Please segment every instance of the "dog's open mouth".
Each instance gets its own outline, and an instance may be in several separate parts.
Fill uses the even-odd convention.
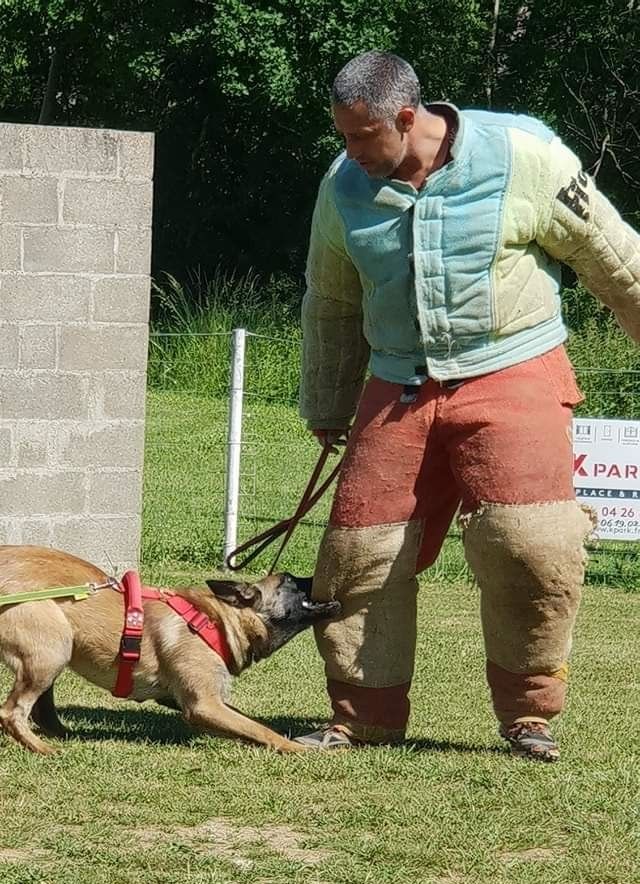
[[[315,618],[326,617],[332,617],[338,614],[341,609],[340,603],[336,601],[322,602],[314,601],[305,597],[302,601],[302,608],[304,610]]]

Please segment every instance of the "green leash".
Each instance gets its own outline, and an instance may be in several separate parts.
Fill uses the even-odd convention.
[[[97,589],[110,587],[114,584],[106,583],[98,586],[91,584],[86,584],[78,586],[50,588],[48,589],[0,596],[0,607],[4,606],[32,601],[70,597],[76,600],[82,600],[87,598],[93,594]]]

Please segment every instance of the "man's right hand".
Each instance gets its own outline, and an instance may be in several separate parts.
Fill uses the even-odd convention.
[[[345,446],[348,438],[349,428],[340,428],[338,429],[316,429],[312,430],[313,435],[318,439],[319,443],[322,447],[328,447],[331,453],[338,453],[338,446]]]

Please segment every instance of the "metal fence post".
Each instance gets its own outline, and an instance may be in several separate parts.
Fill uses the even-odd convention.
[[[223,567],[225,567],[227,558],[237,545],[237,528],[239,508],[240,471],[241,459],[243,401],[246,330],[242,328],[233,329],[228,422],[226,480],[225,508],[224,555]]]

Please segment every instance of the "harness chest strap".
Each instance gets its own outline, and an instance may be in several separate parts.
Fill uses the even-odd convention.
[[[196,634],[214,651],[219,655],[228,669],[232,658],[231,651],[224,632],[218,624],[212,621],[185,598],[167,591],[162,591],[149,587],[142,587],[139,576],[136,571],[128,571],[123,576],[121,586],[113,587],[124,594],[125,615],[119,655],[119,667],[115,685],[112,691],[113,696],[124,698],[131,694],[133,687],[133,671],[140,658],[140,651],[144,625],[143,599],[163,601],[185,620],[190,630]]]

